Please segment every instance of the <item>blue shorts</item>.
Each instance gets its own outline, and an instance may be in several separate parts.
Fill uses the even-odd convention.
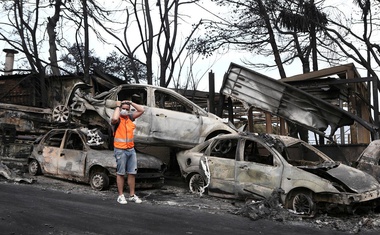
[[[136,152],[134,148],[130,149],[119,149],[115,148],[114,151],[114,155],[116,159],[117,167],[117,175],[133,174],[137,174],[137,161]]]

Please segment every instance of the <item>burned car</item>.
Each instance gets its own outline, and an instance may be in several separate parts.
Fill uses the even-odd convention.
[[[364,171],[373,176],[380,182],[380,140],[373,140],[367,147],[360,155],[358,159],[353,164],[353,166],[360,170]]]
[[[99,141],[93,141],[96,131],[75,129],[53,129],[43,136],[38,143],[34,144],[32,153],[28,160],[28,170],[31,175],[43,174],[49,176],[80,182],[89,183],[93,189],[100,190],[108,189],[111,181],[115,179],[116,175],[116,163],[113,151],[105,149],[102,145],[99,145]],[[144,188],[147,187],[161,187],[164,182],[164,172],[167,166],[161,160],[153,156],[143,153],[137,152],[138,166],[138,172],[136,176],[136,187]]]
[[[115,100],[132,100],[133,102],[143,106],[145,111],[143,115],[135,120],[136,127],[134,140],[136,144],[151,145],[184,148],[190,148],[221,133],[236,133],[235,128],[227,124],[219,117],[206,111],[185,97],[174,91],[168,88],[142,84],[124,84],[96,96],[91,96],[78,89],[70,105],[71,115],[87,126],[92,126],[96,125],[100,128],[106,126],[110,126],[110,121],[116,104]],[[94,119],[95,115],[89,115],[95,112],[102,117],[103,122]],[[104,129],[103,133],[109,132]]]
[[[280,202],[287,208],[304,215],[314,215],[319,209],[323,210],[338,209],[342,211],[353,210],[360,206],[375,206],[380,196],[380,185],[375,178],[362,171],[334,161],[317,149],[301,140],[286,136],[262,134],[245,133],[227,134],[218,136],[189,150],[178,152],[177,157],[182,174],[188,177],[193,184],[189,184],[195,192],[197,184],[200,192],[203,184],[206,183],[207,193],[212,196],[240,199],[261,199],[269,198],[273,192],[279,192]]]

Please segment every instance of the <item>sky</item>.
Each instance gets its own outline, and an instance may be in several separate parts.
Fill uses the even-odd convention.
[[[223,56],[216,55],[208,59],[205,59],[199,67],[199,71],[203,71],[204,67],[208,68],[211,64],[210,70],[215,74],[215,90],[218,92],[221,86],[224,74],[228,69],[231,62],[244,66],[243,60],[247,61],[267,61],[267,64],[273,64],[274,57],[265,57],[258,55],[256,55],[246,52],[231,51]],[[194,22],[200,21],[198,17],[216,19],[220,15],[224,15],[229,10],[218,7],[215,7],[214,3],[204,0],[198,5],[193,5],[191,12],[197,12],[196,16],[191,17]],[[285,65],[286,74],[288,77],[302,73],[302,64],[296,60],[290,65]],[[350,9],[349,5],[353,3],[351,1],[341,0],[325,0],[325,4],[339,8],[339,9]],[[250,68],[255,71],[275,79],[280,79],[280,76],[276,68],[264,69]],[[206,76],[199,85],[198,90],[208,91],[208,80]],[[322,69],[328,67],[328,65],[319,64],[321,70]],[[213,9],[211,14],[209,9]],[[345,12],[349,14],[348,10]]]

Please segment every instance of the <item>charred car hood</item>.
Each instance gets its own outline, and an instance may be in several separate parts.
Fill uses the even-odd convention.
[[[161,168],[164,167],[164,163],[161,160],[156,157],[140,152],[136,151],[138,164],[138,168],[163,169]],[[99,159],[103,159],[103,160],[107,159],[108,162],[112,162],[112,164],[116,166],[116,161],[114,155],[114,151],[106,150],[97,150],[91,149],[90,151],[92,154],[93,158]]]
[[[144,153],[138,152],[136,152],[137,156],[138,166],[138,168],[143,168],[158,169],[165,170],[166,166],[161,160],[156,157]]]
[[[372,190],[380,189],[379,183],[370,175],[364,172],[346,165],[340,163],[334,162],[327,162],[320,165],[313,167],[298,167],[304,170],[317,175],[323,178],[343,184],[347,187],[353,191],[357,193],[361,193]]]
[[[97,164],[101,163],[100,164],[106,167],[112,167],[116,168],[116,161],[113,155],[113,151],[105,150],[101,150],[89,149],[87,153],[87,161],[88,161],[90,165]]]

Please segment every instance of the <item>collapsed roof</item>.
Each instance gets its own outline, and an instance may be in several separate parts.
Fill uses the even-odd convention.
[[[369,123],[357,116],[341,108],[331,104],[304,91],[295,87],[256,72],[234,63],[231,63],[229,68],[224,78],[220,93],[228,97],[241,101],[246,108],[253,107],[272,114],[304,127],[309,130],[331,139],[331,136],[335,133],[338,128],[351,125],[356,121],[372,133],[376,132],[378,127]],[[331,129],[330,135],[327,137],[324,132],[329,128]]]

